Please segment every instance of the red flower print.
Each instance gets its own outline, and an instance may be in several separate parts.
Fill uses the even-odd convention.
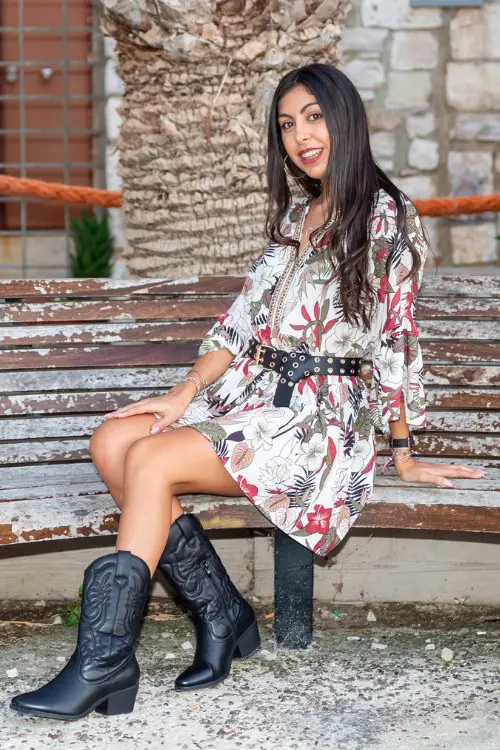
[[[238,484],[245,494],[253,501],[254,501],[258,493],[258,488],[254,485],[250,484],[242,475],[238,475],[236,480]]]
[[[305,528],[308,533],[317,533],[326,534],[329,528],[329,523],[332,513],[332,509],[325,509],[323,505],[315,505],[313,512],[306,514],[309,520]]]
[[[381,281],[378,291],[378,297],[380,302],[382,303],[384,302],[387,295],[388,283],[388,277],[384,276]]]
[[[264,344],[262,345],[270,346],[270,342],[271,332],[270,326],[268,326],[264,328],[261,328],[258,332],[259,343]]]

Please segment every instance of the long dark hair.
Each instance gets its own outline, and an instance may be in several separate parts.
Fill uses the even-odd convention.
[[[376,163],[371,150],[366,112],[361,98],[356,88],[346,75],[330,64],[312,63],[290,71],[280,81],[274,94],[269,114],[267,175],[269,192],[266,222],[266,232],[270,239],[281,244],[293,244],[298,251],[299,241],[281,236],[280,229],[292,199],[284,168],[285,150],[278,121],[278,103],[281,97],[298,83],[304,85],[314,96],[320,107],[330,134],[330,151],[325,180],[328,190],[328,220],[312,234],[311,242],[335,213],[335,220],[325,236],[327,247],[340,279],[340,301],[347,321],[369,327],[374,299],[373,290],[368,280],[368,251],[370,243],[370,221],[378,196],[378,191],[383,189],[394,199],[397,210],[397,237],[388,254],[386,268],[389,272],[392,255],[400,239],[405,239],[413,259],[411,277],[417,274],[421,264],[420,256],[410,240],[406,227],[406,207],[400,191]],[[311,178],[288,159],[287,168],[298,181],[305,195],[314,199],[321,194],[321,181]]]

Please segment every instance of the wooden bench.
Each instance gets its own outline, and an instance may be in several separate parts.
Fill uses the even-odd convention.
[[[119,514],[89,458],[88,440],[104,413],[147,396],[160,395],[179,380],[195,357],[199,343],[215,318],[227,308],[242,286],[242,278],[205,278],[181,280],[26,280],[0,281],[1,315],[0,386],[0,545],[14,545],[34,541],[116,534]],[[388,451],[385,436],[378,435],[378,468],[374,496],[364,509],[355,528],[421,530],[500,533],[499,451],[500,361],[498,342],[500,279],[494,276],[438,275],[431,268],[426,273],[417,305],[417,319],[424,353],[428,416],[428,428],[416,434],[419,454],[445,462],[459,461],[489,469],[483,480],[457,480],[454,490],[439,489],[433,485],[410,485],[401,483],[393,468],[381,476],[380,467]],[[277,643],[293,648],[307,646],[312,634],[313,555],[275,528],[275,624]],[[196,512],[207,529],[267,529],[271,525],[246,498],[183,496],[184,510]],[[369,380],[371,369],[368,359],[362,374]]]

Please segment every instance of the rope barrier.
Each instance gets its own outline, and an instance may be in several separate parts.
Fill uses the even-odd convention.
[[[7,194],[27,198],[34,197],[58,203],[66,203],[88,207],[97,206],[111,208],[120,208],[122,200],[122,194],[117,191],[111,191],[82,186],[70,186],[59,183],[53,183],[30,179],[22,179],[10,176],[0,175],[0,194]],[[422,216],[437,217],[500,211],[500,194],[481,195],[460,197],[444,197],[413,201],[417,210]]]

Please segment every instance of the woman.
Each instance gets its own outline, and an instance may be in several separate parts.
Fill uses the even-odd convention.
[[[89,442],[92,459],[122,512],[115,552],[98,559],[86,568],[77,649],[61,673],[41,689],[13,698],[12,707],[26,714],[65,719],[81,718],[94,709],[109,714],[132,711],[140,674],[133,650],[152,574],[158,566],[194,618],[198,643],[193,664],[176,679],[175,688],[183,690],[212,685],[228,676],[233,657],[248,657],[260,644],[254,611],[236,589],[196,517],[183,513],[178,494],[193,493],[248,497],[272,523],[322,557],[343,539],[372,492],[376,457],[375,426],[389,436],[396,473],[404,480],[451,486],[450,477],[480,477],[485,473],[466,466],[424,462],[414,458],[409,428],[425,426],[422,356],[413,314],[428,246],[416,209],[373,161],[364,106],[353,84],[333,66],[317,63],[289,72],[279,83],[271,106],[268,137],[269,243],[250,270],[239,297],[207,334],[191,373],[164,396],[144,400],[106,415]],[[373,379],[368,390],[358,372],[365,351],[372,349]],[[287,176],[299,183],[305,197],[292,203]]]

